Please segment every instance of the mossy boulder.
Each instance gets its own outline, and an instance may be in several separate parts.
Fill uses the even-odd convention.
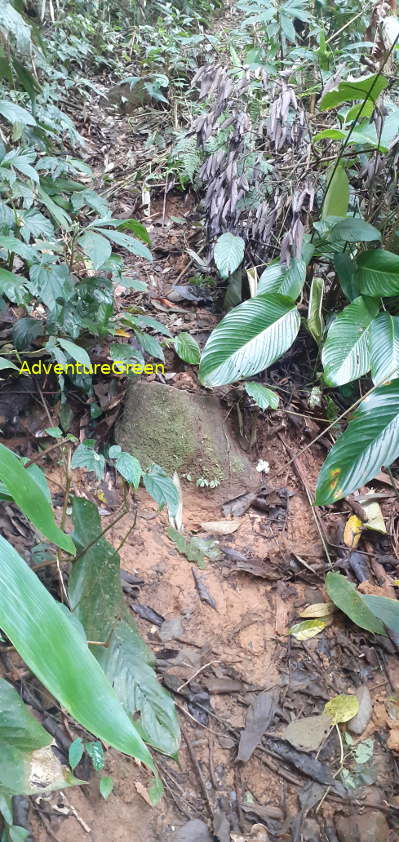
[[[248,491],[257,489],[260,484],[260,476],[244,451],[240,448],[232,424],[226,417],[226,411],[217,397],[188,392],[155,382],[140,381],[129,385],[122,419],[117,426],[116,441],[125,450],[135,455],[145,468],[154,461],[170,473],[177,471],[180,476],[189,475],[194,485],[199,481],[208,488],[215,501],[230,499]]]

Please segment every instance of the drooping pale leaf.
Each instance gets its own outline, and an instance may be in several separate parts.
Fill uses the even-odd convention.
[[[55,522],[51,505],[43,492],[27,470],[23,466],[22,461],[10,450],[0,443],[0,480],[5,486],[17,505],[34,526],[52,542],[69,553],[75,554],[75,549],[72,539],[59,528]]]
[[[312,336],[317,344],[320,345],[324,332],[324,320],[322,312],[323,297],[324,291],[324,279],[315,276],[312,280],[309,296],[307,327]]]
[[[200,361],[201,352],[197,342],[188,332],[184,332],[176,336],[174,342],[175,351],[182,360],[189,364],[198,365]]]
[[[152,261],[152,255],[148,248],[141,241],[119,231],[115,231],[104,228],[97,228],[97,232],[110,240],[117,245],[121,246],[131,253],[139,257]]]
[[[359,701],[356,695],[350,695],[342,694],[336,696],[324,705],[324,711],[330,718],[333,725],[346,722],[352,719],[359,712]]]
[[[82,249],[92,262],[94,269],[98,269],[107,261],[111,254],[112,248],[111,244],[107,238],[94,231],[87,231],[78,238],[78,242]]]
[[[289,298],[274,293],[259,295],[243,303],[229,312],[216,327],[207,341],[201,359],[199,374],[201,382],[207,386],[218,386],[234,382],[242,378],[252,376],[266,368],[282,355],[292,344],[299,330],[300,320],[298,311]]]
[[[325,586],[329,597],[341,611],[347,615],[356,625],[371,632],[378,634],[385,634],[385,630],[383,625],[372,612],[368,606],[364,596],[359,593],[351,582],[346,577],[339,573],[335,572],[328,572],[326,576]]]
[[[330,614],[329,616],[312,619],[308,619],[294,624],[289,628],[289,633],[297,639],[303,641],[310,639],[318,634],[332,623],[332,618]]]
[[[68,353],[70,357],[76,361],[87,367],[91,367],[91,361],[89,356],[86,350],[80,346],[69,340],[62,338],[57,337],[58,344]]]
[[[370,349],[371,371],[372,377],[374,384],[379,385],[386,381],[399,376],[399,317],[393,316],[386,312],[381,312],[372,322],[370,328]]]
[[[380,240],[381,236],[380,232],[373,226],[369,223],[359,218],[352,217],[348,217],[338,222],[330,229],[330,239],[334,240],[350,242],[370,242]]]
[[[375,249],[362,252],[357,259],[357,267],[356,278],[359,284],[360,291],[364,294],[374,296],[395,296],[399,294],[399,256],[393,253],[383,249]]]
[[[116,456],[116,469],[127,482],[137,488],[139,487],[142,471],[139,460],[128,452],[123,451]]]
[[[143,475],[143,480],[145,488],[152,498],[161,506],[166,505],[171,516],[175,517],[179,506],[179,494],[177,489],[173,482],[172,478],[165,472],[163,468],[156,464],[152,464],[148,470]]]
[[[379,387],[360,404],[347,428],[330,451],[323,465],[319,475],[316,492],[316,505],[328,505],[350,494],[360,487],[366,484],[378,474],[382,466],[389,466],[399,455],[399,378],[390,383]]]
[[[140,715],[140,720],[135,720],[135,726],[147,742],[167,754],[173,754],[177,751],[179,742],[179,730],[173,702],[159,683],[151,666],[151,655],[137,632],[135,625],[124,602],[120,579],[120,560],[117,551],[101,536],[101,523],[96,507],[90,501],[76,497],[73,502],[74,533],[78,547],[82,549],[90,543],[94,542],[73,567],[69,583],[69,595],[72,609],[84,627],[88,639],[107,642],[107,647],[95,646],[93,651],[124,707],[131,716]]]
[[[339,313],[330,326],[322,352],[322,360],[324,371],[324,379],[329,386],[339,386],[361,377],[370,370],[370,353],[369,348],[370,326],[379,309],[379,303],[374,299],[360,296]]]
[[[390,629],[396,632],[399,632],[399,601],[397,600],[386,597],[371,595],[366,595],[363,597],[368,608],[381,622]]]
[[[339,216],[346,217],[349,203],[349,181],[344,168],[340,163],[334,172],[334,166],[327,171],[326,175],[326,179],[328,186],[323,205],[322,214],[322,218],[333,216]]]
[[[12,362],[3,357],[0,357],[0,370],[8,369],[12,368],[10,369],[18,370],[18,367]]]
[[[261,384],[256,382],[251,382],[247,381],[244,385],[247,393],[263,411],[269,407],[274,410],[278,408],[279,402],[279,397],[277,393]]]
[[[366,520],[364,524],[364,528],[374,530],[383,534],[387,534],[387,530],[381,508],[378,502],[366,497],[358,500],[366,514]]]
[[[57,603],[35,574],[6,540],[0,536],[0,627],[7,635],[27,665],[48,690],[72,716],[90,732],[120,751],[137,758],[154,770],[154,764],[150,754],[116,696],[103,671],[89,650],[81,634],[65,609]]]
[[[321,603],[315,603],[311,604],[304,609],[299,612],[299,616],[304,619],[321,617],[328,616],[334,613],[335,607],[332,602],[325,602]]]
[[[219,237],[214,248],[214,258],[217,268],[222,279],[227,279],[239,266],[242,262],[244,257],[245,244],[243,239],[228,232],[226,232]]]
[[[275,292],[285,296],[295,301],[301,293],[306,277],[306,261],[303,259],[292,258],[288,267],[280,263],[280,261],[273,263],[265,269],[260,278],[258,283],[257,294]]]
[[[88,439],[84,442],[83,442],[77,447],[72,456],[71,463],[71,468],[83,468],[90,472],[94,472],[98,480],[103,479],[105,468],[105,460],[103,455],[98,453],[95,449],[95,440]]]
[[[32,114],[20,106],[10,101],[4,100],[0,100],[0,114],[7,120],[12,123],[16,123],[17,122],[27,126],[36,126],[36,121]]]
[[[341,80],[337,86],[323,95],[318,106],[321,111],[336,108],[341,104],[351,102],[355,100],[365,100],[370,99],[375,103],[380,93],[388,86],[388,80],[380,74],[372,74],[359,77],[356,79]]]

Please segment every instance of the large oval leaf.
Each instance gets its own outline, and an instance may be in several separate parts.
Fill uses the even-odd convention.
[[[374,296],[395,296],[399,294],[399,256],[386,250],[380,249],[374,249],[363,252],[357,259],[357,267],[356,278],[359,284],[360,291],[364,294]]]
[[[294,301],[297,299],[301,292],[306,278],[306,262],[303,258],[297,259],[293,258],[288,267],[279,262],[273,263],[264,270],[259,280],[257,293],[270,293],[275,292],[288,297]]]
[[[334,225],[330,232],[331,239],[336,240],[350,242],[371,242],[381,239],[381,233],[373,226],[360,218],[352,217],[347,217]]]
[[[245,244],[243,239],[228,232],[226,232],[219,237],[214,248],[214,259],[220,275],[222,279],[227,279],[240,265],[244,257]]]
[[[300,325],[299,313],[291,300],[278,294],[261,294],[243,303],[229,312],[214,330],[205,346],[201,360],[199,372],[201,382],[207,386],[215,386],[224,385],[255,374],[269,366],[289,348],[297,335]]]
[[[49,691],[73,717],[92,733],[122,752],[139,759],[153,770],[154,763],[148,750],[130,719],[120,703],[103,671],[89,650],[84,638],[68,613],[50,594],[37,577],[9,543],[0,536],[0,627],[7,635],[27,665]]]
[[[331,216],[340,216],[345,217],[348,211],[349,197],[349,181],[344,167],[340,164],[336,167],[335,163],[328,171],[326,176],[328,185],[322,209],[322,219]]]
[[[6,487],[15,502],[26,516],[30,519],[36,528],[47,537],[50,541],[63,549],[68,553],[75,554],[75,547],[71,537],[67,535],[59,528],[55,522],[52,509],[48,500],[28,471],[24,468],[22,463],[18,457],[4,445],[0,444],[0,480]]]
[[[379,303],[373,298],[363,298],[359,296],[336,317],[329,330],[322,352],[322,361],[324,369],[324,378],[327,384],[333,386],[339,386],[358,378],[367,373],[370,368],[369,337],[370,326],[379,309]]]
[[[398,633],[399,631],[399,601],[391,598],[373,595],[365,595],[363,598],[370,611],[377,617],[390,629]]]
[[[385,381],[399,376],[399,317],[395,317],[386,312],[382,312],[376,317],[371,324],[370,329],[370,348],[371,370],[373,382],[380,385]]]
[[[348,495],[371,480],[380,470],[382,466],[389,466],[399,455],[399,378],[389,384],[379,387],[361,403],[348,426],[329,453],[319,475],[316,493],[316,505],[328,505]]]

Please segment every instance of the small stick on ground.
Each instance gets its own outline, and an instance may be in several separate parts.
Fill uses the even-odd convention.
[[[213,809],[202,773],[194,752],[192,745],[185,729],[181,728],[182,734],[186,743],[190,758],[195,771],[199,781],[201,790],[203,794],[205,802],[207,806],[210,818],[211,818],[213,822]]]

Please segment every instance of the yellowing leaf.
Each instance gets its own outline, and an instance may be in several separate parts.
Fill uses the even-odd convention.
[[[115,331],[115,335],[127,338],[131,337],[130,336],[130,332],[125,330],[121,328],[120,328]]]
[[[332,616],[327,617],[307,620],[299,623],[295,623],[288,632],[298,640],[302,641],[307,640],[315,636],[332,623]]]
[[[325,602],[321,603],[315,603],[309,605],[299,613],[299,616],[303,618],[320,618],[329,616],[334,613],[335,609],[334,603],[330,602]]]
[[[363,500],[361,504],[367,515],[367,520],[364,525],[365,528],[374,530],[383,534],[387,533],[386,527],[380,506],[378,502]]]
[[[356,515],[351,515],[347,521],[344,529],[343,540],[345,545],[351,549],[355,549],[359,542],[363,526],[363,523],[360,518]]]
[[[353,695],[346,695],[342,694],[335,697],[325,704],[324,712],[330,716],[333,724],[343,723],[352,719],[359,712],[359,702],[357,696]]]

